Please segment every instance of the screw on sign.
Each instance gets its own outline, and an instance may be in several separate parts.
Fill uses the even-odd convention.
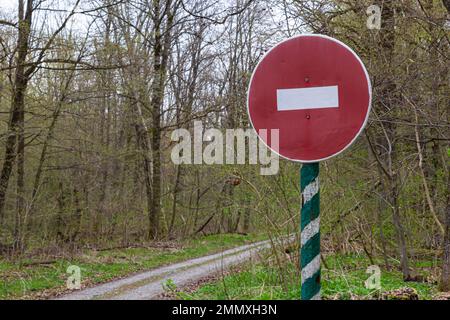
[[[279,129],[279,142],[277,148],[275,142],[273,148],[269,138],[263,135],[259,137],[269,148],[286,159],[303,163],[300,174],[301,180],[300,184],[302,195],[301,222],[301,273],[302,281],[301,296],[302,300],[320,299],[320,233],[319,162],[340,154],[354,142],[365,126],[369,115],[371,104],[371,84],[367,71],[359,57],[345,44],[328,36],[312,34],[298,36],[284,40],[269,50],[259,62],[252,75],[248,91],[247,107],[252,126],[258,132],[262,129]]]

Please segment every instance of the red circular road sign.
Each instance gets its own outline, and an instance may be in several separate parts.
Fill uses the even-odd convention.
[[[279,148],[275,147],[265,135],[259,136],[270,148],[284,158],[307,163],[321,161],[337,155],[351,145],[362,131],[367,121],[371,103],[371,83],[367,72],[360,58],[344,43],[324,35],[300,35],[281,42],[268,51],[260,61],[254,71],[249,85],[247,106],[252,125],[258,134],[261,129],[279,129]]]

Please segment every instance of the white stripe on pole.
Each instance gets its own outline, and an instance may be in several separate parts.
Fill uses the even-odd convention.
[[[319,232],[320,228],[320,217],[318,217],[307,225],[301,232],[301,246],[304,246],[308,241],[310,239],[316,234]]]
[[[309,264],[302,268],[301,273],[301,282],[302,284],[307,280],[313,276],[320,268],[320,262],[321,264],[320,255],[319,253]]]
[[[310,300],[321,300],[321,292],[319,291],[316,295],[311,298]]]
[[[336,108],[339,106],[338,97],[338,86],[323,86],[321,87],[298,88],[288,89],[277,89],[277,110],[281,111],[327,108]]]
[[[319,190],[319,178],[316,178],[314,181],[307,185],[303,191],[303,203],[306,203],[310,201],[313,197],[313,196],[317,194]]]

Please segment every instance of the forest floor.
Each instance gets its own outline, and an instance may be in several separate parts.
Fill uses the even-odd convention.
[[[175,242],[145,243],[140,246],[108,249],[86,249],[74,254],[40,255],[34,254],[30,257],[12,261],[0,257],[0,299],[45,299],[70,292],[65,284],[70,274],[66,272],[68,267],[72,265],[80,267],[82,288],[91,287],[95,285],[130,276],[130,275],[194,258],[201,257],[228,249],[262,240],[265,236],[254,234],[245,235],[233,234],[222,234],[202,237],[182,242]]]
[[[332,254],[327,256],[322,264],[322,298],[328,300],[365,300],[369,299],[396,300],[413,300],[450,299],[450,293],[439,293],[437,289],[439,269],[433,260],[423,260],[415,262],[413,266],[414,272],[418,274],[421,280],[416,282],[404,282],[400,271],[395,267],[398,262],[390,261],[392,264],[389,270],[380,265],[380,289],[367,289],[365,282],[371,274],[366,272],[368,267],[372,264],[366,256],[360,255],[342,255]],[[186,288],[175,288],[164,296],[168,299],[203,300],[241,299],[270,300],[284,299],[291,300],[299,299],[300,285],[298,270],[298,264],[288,257],[282,261],[275,261],[268,256],[256,263],[241,265],[223,275],[220,275]]]
[[[261,247],[255,249],[254,244],[264,239],[263,235],[248,235],[223,234],[203,237],[185,242],[165,242],[149,244],[139,247],[104,250],[86,250],[70,258],[62,257],[52,261],[22,259],[14,262],[0,259],[0,299],[46,299],[50,298],[77,299],[180,299],[193,300],[216,299],[291,299],[295,300],[299,298],[298,250],[290,246],[276,246],[275,250],[259,250],[268,246],[268,242],[263,242]],[[437,291],[437,284],[439,277],[439,260],[433,254],[412,260],[411,267],[419,281],[411,282],[404,282],[396,260],[389,260],[389,268],[384,267],[384,260],[373,258],[371,262],[364,254],[338,254],[324,251],[324,259],[322,263],[322,295],[324,299],[450,299],[450,293],[442,294]],[[82,290],[72,292],[66,288],[66,281],[69,275],[65,272],[70,265],[80,266]],[[380,267],[380,289],[368,289],[364,283],[371,275],[367,270],[372,264]]]

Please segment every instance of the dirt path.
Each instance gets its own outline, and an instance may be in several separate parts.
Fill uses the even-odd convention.
[[[262,241],[253,244],[247,245],[224,251],[220,253],[190,260],[159,268],[122,279],[74,292],[57,298],[64,300],[83,300],[96,299],[135,300],[154,299],[164,292],[163,285],[170,278],[178,289],[179,288],[199,280],[205,277],[222,271],[232,266],[243,262],[250,259],[254,256],[261,250],[270,247],[270,241]]]

